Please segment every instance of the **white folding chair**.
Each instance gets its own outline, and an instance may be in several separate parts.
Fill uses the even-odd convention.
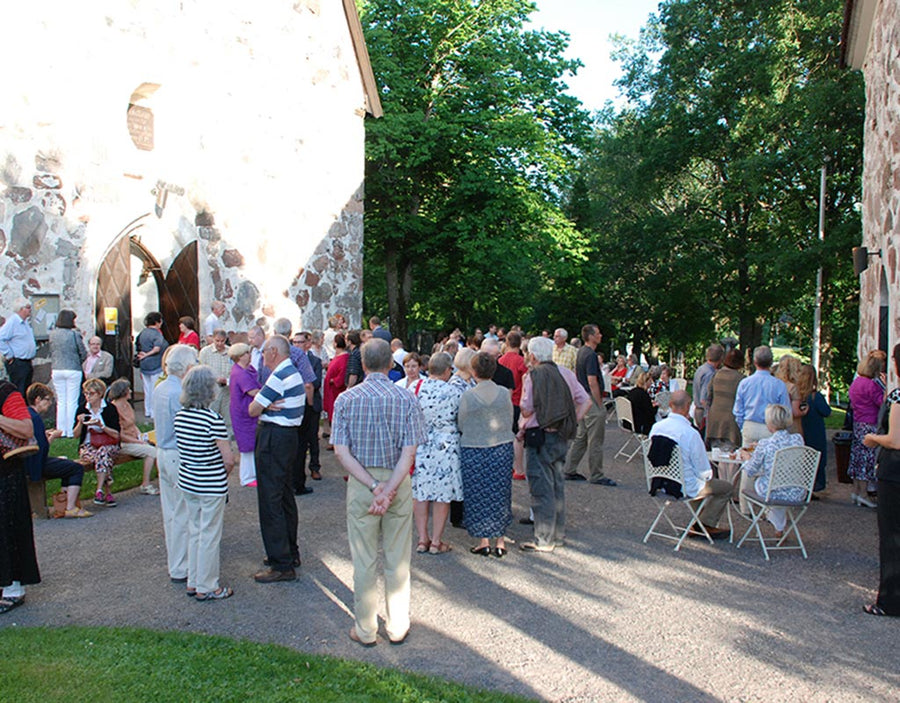
[[[711,545],[714,541],[700,519],[700,512],[708,500],[708,496],[693,498],[684,496],[680,499],[657,490],[656,495],[652,496],[658,507],[658,514],[643,539],[645,545],[651,536],[655,536],[675,541],[676,545],[673,551],[679,551],[692,528],[703,534]],[[668,466],[652,466],[649,457],[652,440],[644,438],[641,442],[645,474],[648,491],[652,490],[652,483],[654,478],[668,479],[684,486],[683,462],[680,448],[675,445]],[[691,517],[686,526],[675,525],[667,511],[671,505],[684,504]],[[656,531],[656,527],[663,517],[672,531],[668,532]]]
[[[674,378],[675,381],[679,390],[687,390],[687,379],[683,378]]]
[[[761,497],[752,487],[741,492],[747,500],[751,522],[747,530],[737,545],[739,549],[745,541],[759,541],[766,560],[769,560],[769,552],[775,550],[799,549],[807,559],[807,553],[798,528],[798,522],[807,511],[818,466],[820,452],[810,447],[799,446],[782,448],[775,453],[771,477],[766,495]],[[769,507],[785,507],[788,521],[782,537],[764,539],[759,523]],[[790,501],[771,498],[774,491],[785,488],[802,488],[805,492],[805,498],[799,501]],[[797,545],[785,544],[792,533],[796,539]],[[750,537],[751,532],[755,532],[756,537]]]
[[[618,426],[627,433],[627,439],[613,459],[623,456],[627,457],[626,461],[630,462],[637,453],[641,451],[641,442],[647,436],[639,434],[634,431],[634,423],[631,402],[627,397],[621,396],[615,398],[615,406]],[[629,453],[628,449],[633,441],[636,443],[635,449]]]

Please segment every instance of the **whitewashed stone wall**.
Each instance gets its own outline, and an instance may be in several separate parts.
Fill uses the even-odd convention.
[[[870,257],[869,269],[861,275],[861,285],[859,352],[864,355],[878,346],[879,310],[882,298],[882,277],[886,277],[889,306],[888,325],[888,352],[900,341],[900,279],[897,268],[900,243],[900,0],[883,0],[877,9],[865,64],[863,69],[866,83],[866,115],[863,186],[863,244],[871,251],[882,251],[883,257]]]
[[[306,328],[325,326],[329,314],[342,311],[357,325],[361,316],[364,148],[364,93],[342,3],[316,0],[272,0],[268,2],[181,0],[96,0],[82,5],[61,0],[0,8],[4,26],[15,26],[3,42],[12,66],[0,88],[0,315],[6,315],[15,297],[43,292],[61,295],[61,306],[75,308],[82,326],[93,320],[97,270],[113,242],[137,223],[134,232],[165,268],[189,241],[199,240],[200,317],[205,317],[215,297],[227,303],[226,328],[243,332],[258,316],[285,316]],[[153,113],[152,151],[137,149],[125,119],[131,103]],[[160,218],[153,214],[158,183],[174,184]]]

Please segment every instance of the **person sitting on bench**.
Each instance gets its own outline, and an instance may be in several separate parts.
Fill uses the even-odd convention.
[[[25,467],[31,481],[57,478],[61,479],[62,490],[68,495],[64,518],[83,518],[92,517],[92,513],[77,506],[76,502],[83,482],[84,468],[80,463],[65,458],[49,456],[50,441],[63,435],[62,429],[46,430],[41,415],[49,410],[54,398],[54,393],[47,385],[40,383],[32,383],[26,391],[26,400],[34,428],[34,436],[41,450],[25,459]]]

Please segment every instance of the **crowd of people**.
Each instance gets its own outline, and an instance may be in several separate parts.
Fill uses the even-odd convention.
[[[0,346],[11,382],[0,386],[1,430],[18,437],[40,436],[28,475],[61,478],[66,496],[65,517],[90,517],[76,502],[86,466],[97,472],[96,505],[112,508],[117,502],[110,488],[119,452],[144,459],[143,494],[160,494],[169,578],[197,600],[222,600],[235,592],[220,581],[219,554],[229,477],[237,462],[240,486],[255,489],[265,558],[254,578],[260,584],[295,580],[301,563],[296,497],[313,493],[306,479],[321,480],[320,435],[346,471],[348,533],[354,572],[354,624],[348,636],[365,647],[376,644],[377,556],[381,544],[388,611],[386,630],[391,644],[404,642],[409,629],[411,555],[445,555],[454,548],[445,536],[448,523],[464,528],[471,537],[470,554],[501,559],[508,554],[506,534],[512,521],[512,482],[526,479],[532,510],[518,521],[532,527],[533,537],[518,544],[522,552],[551,552],[566,544],[566,480],[612,488],[617,484],[604,473],[604,443],[608,406],[621,395],[632,404],[633,431],[681,448],[685,466],[684,494],[708,497],[697,532],[716,539],[727,531],[717,525],[733,492],[732,483],[714,478],[706,450],[756,447],[742,476],[742,487],[765,493],[776,450],[806,443],[822,452],[814,492],[825,488],[825,418],[831,410],[818,390],[815,369],[786,354],[775,368],[771,350],[763,345],[752,352],[754,372],[745,377],[742,351],[711,344],[693,379],[691,395],[666,364],[642,366],[637,355],[616,354],[606,365],[599,326],[586,323],[575,340],[562,328],[528,337],[519,328],[451,332],[424,354],[408,350],[373,317],[367,329],[351,330],[341,315],[330,318],[328,330],[293,332],[289,319],[275,319],[270,333],[260,324],[232,344],[220,323],[226,307],[216,300],[203,326],[203,344],[192,318],[180,318],[178,343],[167,345],[159,313],[149,313],[135,344],[135,361],[142,377],[145,415],[155,423],[155,446],[137,429],[128,380],[109,381],[112,366],[93,337],[86,347],[70,310],[60,314],[50,339],[57,413],[55,430],[45,430],[42,419],[55,395],[47,385],[33,384],[25,364],[35,353],[22,331],[31,309],[24,301],[0,332]],[[900,440],[900,419],[893,417],[898,390],[887,396],[892,423],[885,417],[884,355],[872,354],[862,363],[850,394],[855,418],[851,467],[854,503],[878,508],[882,542],[882,582],[878,601],[866,609],[873,614],[898,614],[894,468],[883,468]],[[18,559],[0,573],[4,590],[0,613],[21,603],[25,585],[39,580],[36,561]],[[79,462],[49,458],[48,443],[59,436],[79,437]],[[29,528],[7,539],[6,549],[18,552],[31,538]],[[785,529],[784,510],[767,513],[777,535]],[[21,484],[3,474],[19,504],[6,507],[21,513]],[[151,482],[154,462],[159,470],[159,490]]]

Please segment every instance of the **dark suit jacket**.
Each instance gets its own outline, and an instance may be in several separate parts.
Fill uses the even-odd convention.
[[[514,390],[515,386],[514,376],[511,370],[498,363],[497,368],[493,376],[492,381],[498,385],[502,386],[511,390]]]
[[[321,413],[323,408],[322,401],[321,387],[323,379],[323,374],[322,361],[310,351],[306,353],[315,374],[315,381],[313,382],[314,392],[312,408],[314,412]]]

